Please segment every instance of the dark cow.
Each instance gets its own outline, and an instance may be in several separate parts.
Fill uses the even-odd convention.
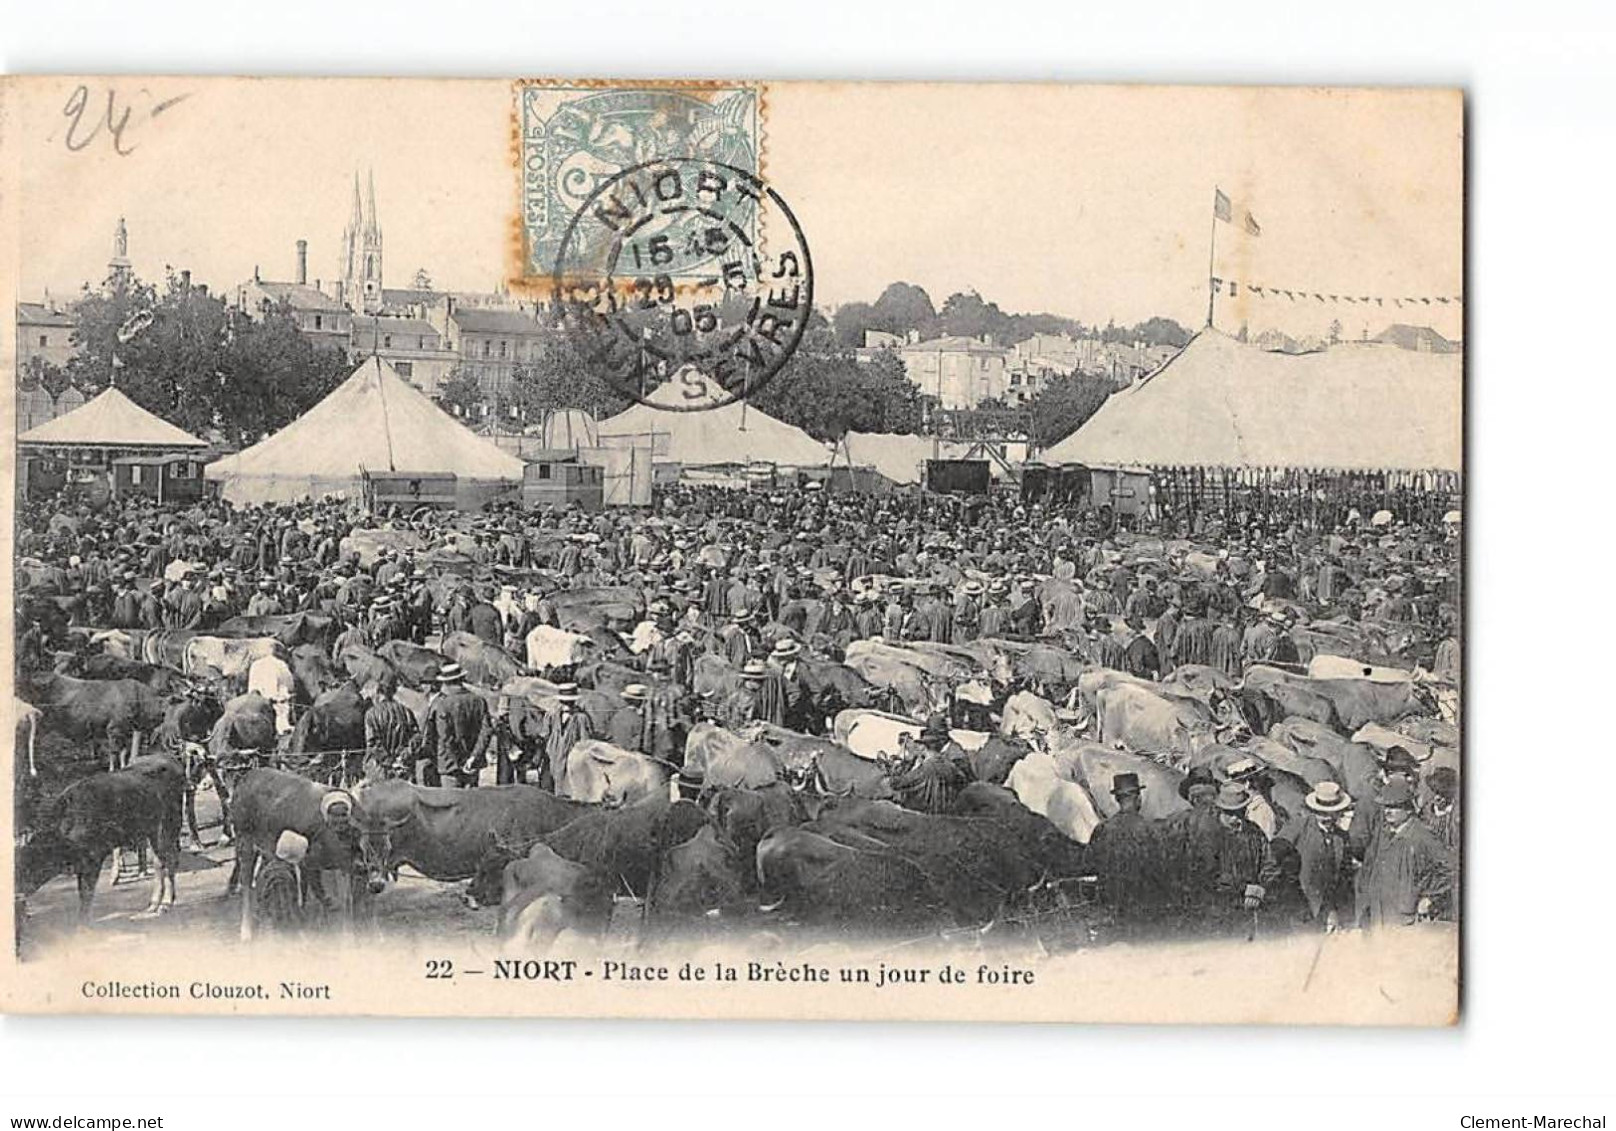
[[[189,681],[175,670],[105,653],[90,653],[72,652],[63,654],[55,665],[55,670],[62,674],[86,680],[108,681],[113,680],[136,680],[163,696],[183,692],[189,685]]]
[[[144,684],[128,679],[102,681],[77,679],[55,673],[20,673],[19,695],[41,711],[43,728],[66,738],[102,746],[108,754],[110,770],[115,767],[129,747],[133,734],[148,735],[162,723],[169,703]]]
[[[929,931],[947,925],[950,921],[942,900],[934,893],[929,875],[918,864],[873,842],[858,848],[803,827],[785,827],[770,832],[757,847],[755,864],[759,888],[768,910],[781,910],[808,924],[841,931],[856,927],[870,933]]]
[[[431,879],[452,882],[484,875],[491,889],[476,886],[469,894],[480,903],[495,902],[492,880],[507,862],[524,854],[536,841],[578,817],[585,808],[531,785],[510,785],[461,789],[417,786],[397,779],[366,783],[358,792],[365,864],[373,888],[378,891],[403,863]]]
[[[871,706],[876,696],[875,689],[860,674],[843,664],[808,657],[800,664],[804,678],[818,715],[832,717],[843,709]]]
[[[711,825],[699,829],[693,837],[671,848],[664,854],[647,899],[647,916],[660,930],[675,931],[710,922],[713,917],[737,913],[746,902],[753,872],[751,855],[744,855]]]
[[[229,700],[206,738],[206,769],[214,784],[221,811],[221,826],[225,837],[233,835],[231,812],[233,783],[261,758],[269,756],[275,751],[278,739],[274,704],[256,692],[250,692]],[[193,790],[187,793],[187,819],[194,840],[200,843],[200,835],[196,827]]]
[[[339,685],[343,677],[329,657],[325,647],[312,644],[297,645],[290,651],[287,661],[294,677],[294,701],[301,706],[309,706],[321,694]]]
[[[505,943],[521,946],[525,950],[548,950],[569,934],[596,941],[604,938],[611,921],[616,880],[604,872],[564,859],[542,842],[533,846],[526,857],[508,862],[501,872],[500,889],[489,902],[499,902],[500,910],[497,934]]]
[[[228,619],[212,630],[216,636],[236,638],[275,637],[290,649],[305,645],[318,645],[322,651],[328,651],[337,633],[337,622],[330,616],[314,613],[300,612],[288,614],[264,616],[237,616]]]
[[[526,674],[526,668],[507,652],[468,632],[454,632],[445,636],[439,648],[443,655],[461,665],[469,681],[489,687],[499,687],[518,676]]]
[[[336,657],[336,667],[360,688],[372,688],[385,674],[397,674],[392,664],[376,652],[361,643],[351,642],[343,647]]]
[[[1032,750],[1025,740],[1009,736],[990,735],[981,746],[966,753],[974,777],[981,782],[1002,785],[1014,766]]]
[[[768,724],[754,724],[752,740],[770,749],[783,769],[787,781],[812,785],[827,796],[852,797],[874,800],[892,797],[892,789],[880,764],[861,757],[827,739],[804,735]]]
[[[310,775],[334,783],[355,781],[360,777],[365,746],[364,716],[369,704],[351,679],[336,688],[320,695],[302,715],[291,733],[286,752],[291,757],[309,760]]]
[[[774,829],[801,825],[818,814],[818,806],[809,807],[809,798],[783,783],[775,783],[761,788],[719,788],[706,793],[703,802],[715,826],[745,861],[755,860],[757,845]],[[750,869],[744,878],[749,887],[752,882],[753,874]]]
[[[36,824],[19,854],[17,869],[19,894],[27,897],[60,872],[73,871],[77,877],[80,922],[88,920],[97,879],[108,857],[122,846],[149,844],[159,862],[148,912],[156,913],[175,902],[175,880],[179,859],[179,835],[186,776],[179,761],[164,754],[134,758],[126,769],[93,775],[74,783],[36,810]]]
[[[649,797],[635,804],[613,809],[596,807],[546,837],[544,842],[566,859],[605,871],[617,880],[624,894],[638,898],[646,897],[663,852],[684,841],[708,823],[708,815],[697,805],[688,801],[670,802],[665,795]]]
[[[989,820],[1008,830],[1043,869],[1046,879],[1064,879],[1083,875],[1085,870],[1085,847],[1067,836],[1046,818],[1029,810],[1008,788],[984,782],[973,782],[955,798],[953,810],[955,815]]]
[[[347,877],[357,905],[363,898],[357,867],[360,832],[353,795],[344,790],[314,782],[295,774],[268,768],[250,769],[236,784],[231,810],[235,833],[235,864],[226,889],[231,892],[242,890],[241,938],[250,941],[254,932],[253,883],[259,856],[273,856],[279,835],[290,829],[307,839],[309,847],[302,866],[310,888],[324,900],[324,890],[318,876],[327,870]]]
[[[401,639],[384,643],[376,653],[393,666],[401,682],[412,688],[422,688],[434,684],[439,671],[448,661],[440,654],[430,649]]]

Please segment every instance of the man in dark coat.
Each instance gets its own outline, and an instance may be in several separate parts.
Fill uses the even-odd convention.
[[[1220,828],[1215,850],[1215,862],[1208,886],[1193,894],[1203,930],[1212,933],[1254,936],[1259,913],[1266,895],[1265,881],[1271,882],[1275,874],[1267,838],[1245,815],[1253,795],[1246,785],[1236,782],[1226,782],[1221,786],[1215,800]]]
[[[498,609],[489,601],[487,592],[479,593],[479,597],[468,609],[466,615],[467,630],[485,642],[497,648],[504,648],[504,628],[503,619]]]
[[[1403,925],[1450,915],[1455,871],[1454,855],[1416,815],[1415,792],[1405,778],[1397,777],[1388,782],[1377,798],[1383,827],[1370,840],[1357,885],[1357,917],[1361,927]]]
[[[565,778],[567,762],[573,747],[578,742],[596,737],[594,728],[588,715],[578,709],[579,691],[576,684],[568,682],[557,685],[558,708],[546,721],[544,740],[544,764],[540,767],[539,786],[552,790]]]
[[[423,770],[424,785],[453,784],[468,787],[476,784],[478,770],[484,762],[493,731],[490,713],[484,699],[464,687],[464,673],[459,664],[451,663],[441,668],[438,676],[439,692],[428,705],[422,729],[421,753],[431,761]]]
[[[1137,938],[1149,933],[1156,925],[1164,903],[1165,889],[1160,841],[1153,823],[1142,815],[1142,785],[1136,773],[1119,773],[1113,777],[1111,790],[1120,810],[1100,823],[1092,833],[1088,847],[1088,862],[1099,877],[1101,898],[1113,915],[1119,937]]]
[[[651,753],[647,748],[647,706],[649,694],[646,684],[634,683],[624,687],[620,693],[622,705],[615,710],[608,721],[606,740],[620,749],[644,753]]]

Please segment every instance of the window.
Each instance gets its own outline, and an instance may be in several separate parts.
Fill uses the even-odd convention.
[[[537,465],[538,469],[538,477],[542,479],[550,479],[552,474],[552,469],[550,465],[541,463]]]
[[[392,335],[385,335],[383,341],[383,348],[392,349]]]
[[[323,329],[323,316],[318,314],[314,315],[314,328],[317,330]]]
[[[491,351],[491,343],[487,340],[482,341],[482,356],[485,358],[489,358]]]
[[[131,478],[131,484],[138,485],[142,483],[143,479],[143,467],[137,463],[130,466]]]
[[[177,461],[171,465],[172,469],[170,476],[173,479],[186,479],[191,477],[192,473],[192,464],[188,461]]]
[[[413,372],[413,366],[411,362],[403,361],[399,361],[394,363],[395,370],[401,377],[410,378]]]
[[[39,346],[44,347],[48,346],[48,335],[42,334],[39,337]]]
[[[425,336],[418,337],[418,349],[423,350],[427,349],[427,340]]]
[[[502,360],[507,357],[508,342],[502,339],[499,344],[499,356]]]

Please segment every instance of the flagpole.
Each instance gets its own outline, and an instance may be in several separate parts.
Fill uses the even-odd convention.
[[[1214,327],[1215,293],[1214,279],[1215,275],[1215,246],[1218,217],[1217,212],[1217,197],[1220,190],[1215,185],[1214,207],[1211,220],[1211,230],[1209,242],[1208,291],[1208,308],[1206,326],[1209,330]]]

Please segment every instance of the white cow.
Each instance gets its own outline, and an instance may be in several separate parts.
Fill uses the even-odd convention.
[[[586,636],[546,625],[539,625],[529,632],[525,640],[527,665],[533,671],[540,672],[563,667],[579,665],[588,662],[595,642]]]
[[[1005,783],[1028,809],[1045,817],[1071,839],[1086,844],[1102,819],[1084,786],[1063,776],[1056,760],[1050,754],[1035,750],[1015,763]]]
[[[295,678],[288,664],[278,656],[272,653],[254,659],[247,670],[247,689],[249,693],[256,692],[275,706],[277,732],[281,734],[289,733],[293,729],[290,717],[295,690]]]

